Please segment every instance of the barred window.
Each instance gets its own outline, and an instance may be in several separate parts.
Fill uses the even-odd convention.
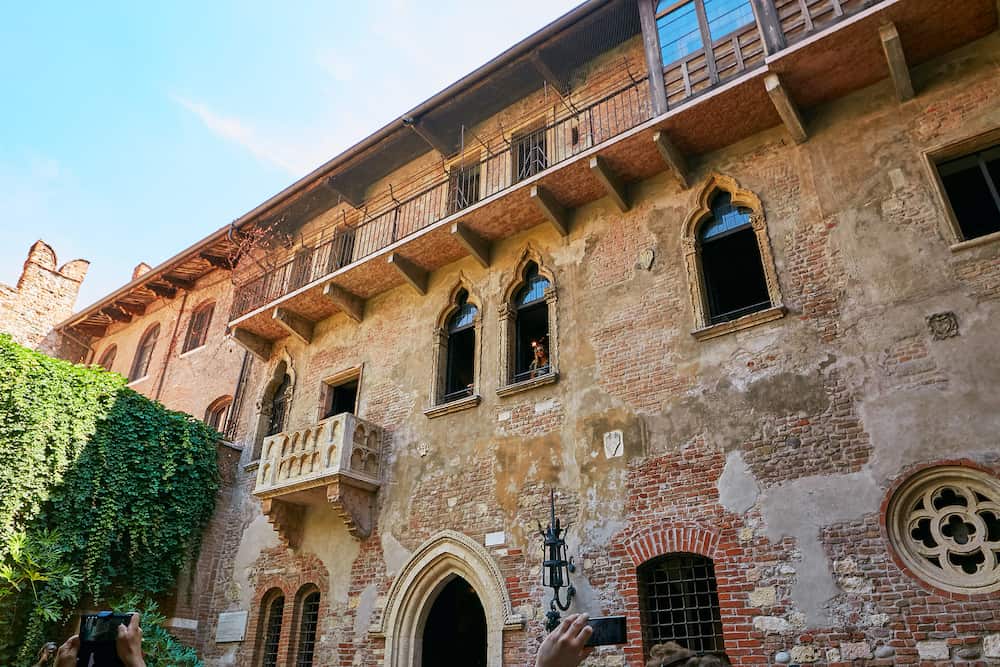
[[[186,352],[203,346],[206,342],[208,330],[214,311],[214,302],[200,306],[192,313],[182,352]]]
[[[651,647],[657,644],[672,641],[699,653],[723,651],[724,647],[720,609],[713,560],[699,555],[686,553],[673,553],[650,560],[638,567],[641,618],[644,652],[648,656]]]
[[[518,182],[539,173],[548,167],[546,128],[545,127],[519,135],[515,135],[512,140],[512,146],[514,173],[513,181]]]
[[[312,667],[314,658],[316,634],[317,630],[320,598],[320,594],[317,590],[306,596],[302,602],[298,644],[298,653],[296,661],[296,667]]]
[[[274,391],[271,398],[268,424],[265,435],[269,436],[277,434],[283,430],[290,399],[291,379],[289,375],[285,373]]]
[[[280,595],[270,601],[266,608],[266,620],[261,667],[277,667],[278,661],[278,653],[284,606],[284,596]]]

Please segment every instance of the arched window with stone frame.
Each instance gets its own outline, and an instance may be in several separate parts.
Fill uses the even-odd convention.
[[[284,617],[285,597],[283,591],[276,588],[266,593],[262,598],[258,619],[256,644],[256,657],[253,664],[257,667],[276,667],[279,663],[279,655]]]
[[[256,462],[260,457],[263,441],[266,437],[282,432],[286,427],[288,414],[295,386],[295,374],[287,354],[276,366],[265,386],[258,403],[258,414],[252,460]]]
[[[482,308],[480,299],[473,294],[467,280],[462,278],[449,293],[448,303],[441,312],[435,325],[431,395],[431,407],[424,411],[427,416],[432,417],[476,405],[480,402],[479,385],[479,374],[481,351]]]
[[[99,360],[98,365],[108,371],[112,371],[117,352],[117,345],[112,344],[104,351]]]
[[[668,642],[675,642],[688,649],[701,654],[725,651],[718,589],[713,559],[693,553],[675,552],[655,557],[640,564],[637,569],[641,623],[644,654],[648,659],[652,646]]]
[[[554,276],[543,263],[539,254],[529,247],[523,254],[516,267],[515,276],[508,288],[499,310],[500,338],[500,386],[497,393],[502,395],[555,381],[558,375],[558,356],[557,295]]]
[[[150,363],[156,344],[160,330],[160,324],[153,324],[145,331],[140,339],[130,372],[128,378],[129,382],[134,382],[147,376]]]
[[[318,587],[313,584],[307,584],[301,588],[296,595],[291,643],[293,647],[293,663],[295,667],[312,667],[315,661],[316,643],[320,612],[321,595]]]
[[[204,422],[210,427],[220,432],[224,430],[228,413],[233,401],[232,397],[227,395],[215,399],[206,409]]]
[[[200,305],[192,311],[189,321],[188,328],[182,350],[182,354],[199,348],[205,345],[207,338],[208,331],[214,313],[215,301],[210,301]]]
[[[757,194],[740,187],[731,177],[714,174],[697,193],[697,200],[683,227],[682,244],[695,322],[694,337],[705,339],[779,318],[785,314],[762,204]]]

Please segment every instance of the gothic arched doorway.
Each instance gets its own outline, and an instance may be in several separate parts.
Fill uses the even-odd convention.
[[[487,632],[485,612],[476,592],[466,580],[456,575],[442,588],[432,605],[425,622],[422,639],[422,667],[444,667],[448,665],[459,664],[469,667],[487,667]]]

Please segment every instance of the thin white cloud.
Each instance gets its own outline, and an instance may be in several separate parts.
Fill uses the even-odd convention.
[[[199,118],[208,130],[224,139],[243,147],[263,162],[279,168],[295,176],[299,176],[308,171],[308,166],[304,167],[299,160],[289,158],[285,151],[275,147],[268,141],[262,138],[251,125],[237,117],[224,115],[213,110],[206,105],[176,94],[170,94],[171,100]]]

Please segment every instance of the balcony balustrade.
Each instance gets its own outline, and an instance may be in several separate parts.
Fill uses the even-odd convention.
[[[372,528],[374,498],[380,485],[382,432],[380,428],[349,413],[342,413],[298,430],[283,432],[264,439],[254,494],[262,500],[264,512],[286,543],[296,547],[301,535],[301,521],[305,508],[331,505],[343,518],[351,534],[360,538],[367,536]]]

